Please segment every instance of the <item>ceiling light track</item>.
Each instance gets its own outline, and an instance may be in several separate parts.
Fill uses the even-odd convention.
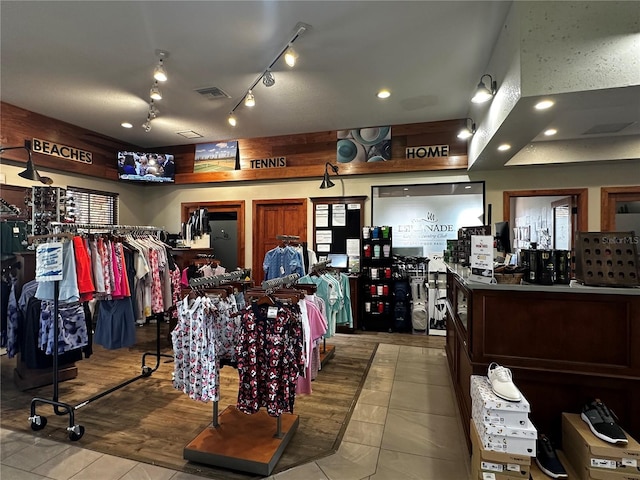
[[[304,32],[310,28],[310,25],[300,22],[296,24],[293,33],[287,42],[275,57],[246,90],[245,92],[229,113],[229,122],[233,127],[238,122],[234,114],[238,107],[244,102],[246,106],[255,106],[255,97],[252,91],[262,80],[265,86],[270,87],[275,84],[275,78],[271,70],[276,63],[286,54],[291,54],[296,57],[298,55],[293,52],[292,45]],[[293,66],[288,59],[287,64]]]
[[[166,70],[163,62],[169,57],[169,52],[162,50],[156,50],[154,54],[159,58],[158,63],[154,69],[153,76],[154,81],[149,93],[150,97],[148,112],[146,120],[142,125],[142,127],[146,133],[150,132],[152,127],[151,122],[153,119],[157,118],[159,111],[156,107],[154,102],[163,98],[158,85],[158,82],[164,82],[168,79]]]

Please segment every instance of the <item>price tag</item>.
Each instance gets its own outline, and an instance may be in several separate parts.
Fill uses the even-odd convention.
[[[277,318],[278,311],[278,307],[275,306],[271,306],[268,308],[267,317],[273,319]]]

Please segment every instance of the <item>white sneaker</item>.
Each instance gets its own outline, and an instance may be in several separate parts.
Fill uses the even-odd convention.
[[[498,396],[506,400],[516,402],[521,401],[522,397],[521,393],[514,384],[512,380],[512,374],[510,370],[493,362],[488,366],[488,376],[493,392]]]

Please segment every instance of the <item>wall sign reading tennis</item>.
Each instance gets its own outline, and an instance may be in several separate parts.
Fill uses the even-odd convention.
[[[252,169],[273,168],[277,168],[286,167],[286,157],[274,157],[272,158],[258,159],[250,160],[250,168]]]
[[[75,148],[39,139],[33,138],[32,143],[32,151],[35,152],[69,160],[75,161],[87,164],[92,164],[92,153]]]
[[[445,157],[449,157],[449,145],[436,145],[432,146],[426,146],[406,147],[406,159],[413,159]]]

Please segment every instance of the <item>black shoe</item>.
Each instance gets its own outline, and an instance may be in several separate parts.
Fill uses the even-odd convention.
[[[583,407],[581,417],[588,425],[593,434],[604,441],[615,444],[627,444],[628,441],[624,432],[616,423],[617,418],[598,398]]]
[[[543,473],[552,478],[569,478],[562,464],[558,458],[550,440],[546,435],[540,433],[537,443],[537,451],[536,462]]]

